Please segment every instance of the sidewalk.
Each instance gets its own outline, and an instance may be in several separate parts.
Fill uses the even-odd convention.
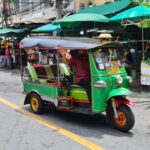
[[[138,79],[133,79],[133,82],[130,86],[130,90],[131,88],[132,94],[131,93],[130,97],[138,98],[146,100],[149,100],[150,102],[150,86],[147,86],[141,85],[140,78],[136,78]]]

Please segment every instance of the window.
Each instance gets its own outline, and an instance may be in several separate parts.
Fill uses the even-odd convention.
[[[94,50],[93,53],[93,57],[97,67],[100,70],[105,70],[111,67],[120,67],[122,66],[121,57],[119,52],[120,51],[115,48],[109,47],[108,48],[106,47],[107,48],[102,48]]]

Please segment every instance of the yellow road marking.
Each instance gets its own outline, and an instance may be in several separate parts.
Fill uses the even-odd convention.
[[[9,101],[2,98],[0,98],[0,102],[16,110],[17,111],[22,113],[42,124],[52,129],[57,131],[67,137],[79,143],[92,150],[104,150],[103,148],[89,141],[84,138],[69,131],[62,128],[63,127],[57,126],[57,125],[42,118],[30,112],[29,112],[21,107]]]

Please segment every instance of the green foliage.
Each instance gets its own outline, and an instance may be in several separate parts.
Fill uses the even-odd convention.
[[[149,65],[150,65],[150,58],[146,58],[148,59],[144,60],[144,64],[145,63]]]
[[[139,0],[131,0],[133,4],[146,6],[149,7],[150,7],[150,3],[143,2]]]

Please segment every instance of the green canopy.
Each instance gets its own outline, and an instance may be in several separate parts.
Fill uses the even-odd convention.
[[[141,21],[138,23],[138,26],[141,28],[150,28],[150,19],[146,19]]]
[[[21,33],[25,31],[27,29],[19,29],[7,28],[4,28],[0,29],[0,35],[2,35],[12,33]]]
[[[108,15],[116,12],[121,10],[125,8],[130,4],[131,4],[131,1],[129,0],[121,0],[119,1],[110,3],[102,5],[95,6],[88,8],[82,9],[78,12],[81,13],[94,13],[102,15]]]
[[[42,26],[37,28],[33,30],[32,31],[32,32],[41,33],[46,33],[54,31],[57,31],[61,29],[60,25],[47,24],[47,25]]]
[[[150,18],[150,8],[145,6],[138,6],[131,8],[120,13],[111,18],[110,21],[114,21],[127,20],[140,20],[146,18]]]
[[[93,27],[95,22],[103,23],[107,23],[109,20],[108,18],[102,15],[95,14],[89,13],[82,13],[80,14],[76,14],[68,16],[58,20],[54,21],[54,24],[59,24],[64,27],[71,28],[76,27],[80,27],[85,25],[86,27],[87,23],[93,22],[92,23]]]

